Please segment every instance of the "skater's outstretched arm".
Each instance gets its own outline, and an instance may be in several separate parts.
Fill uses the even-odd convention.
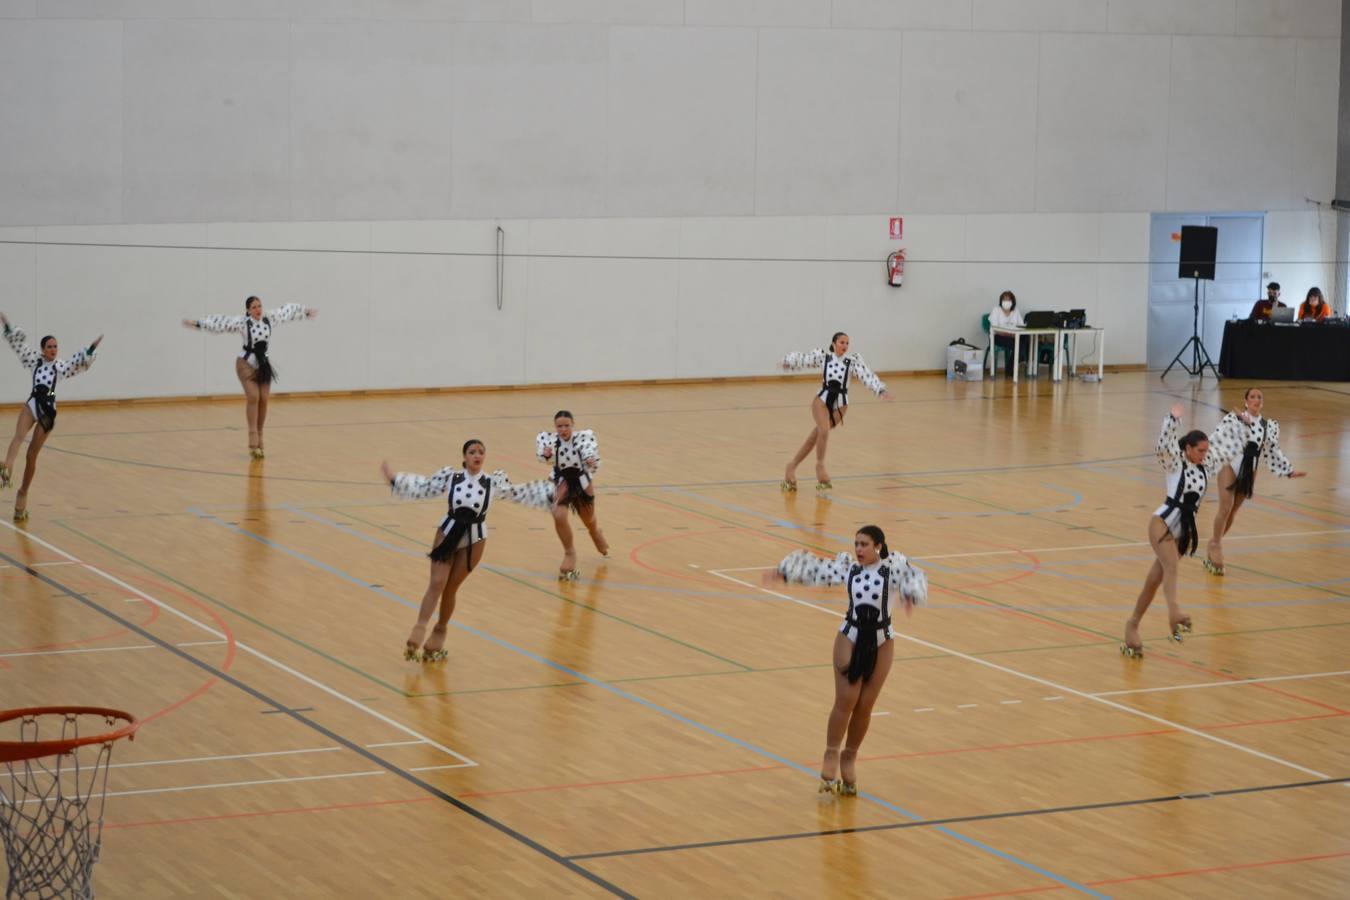
[[[866,364],[860,355],[854,354],[853,359],[852,371],[859,381],[873,393],[879,397],[889,397],[885,384]]]
[[[854,557],[843,551],[835,559],[825,559],[809,551],[799,550],[784,558],[778,566],[777,573],[782,580],[792,583],[814,586],[823,586],[843,584],[847,581],[848,574],[855,562]]]
[[[814,350],[789,352],[780,363],[785,370],[798,370],[806,368],[814,368],[822,366],[830,355],[826,349],[812,349]]]

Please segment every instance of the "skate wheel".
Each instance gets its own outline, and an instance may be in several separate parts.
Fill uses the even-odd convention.
[[[856,783],[852,784],[841,781],[839,783],[839,795],[846,797],[856,797],[858,792]]]
[[[780,490],[784,493],[789,493],[796,492],[798,488],[796,482],[791,482],[784,480],[780,486]]]
[[[1143,648],[1134,648],[1122,643],[1120,646],[1120,653],[1127,658],[1143,658]]]
[[[832,794],[836,795],[840,792],[841,784],[840,780],[831,780],[821,779],[818,788],[818,794]]]

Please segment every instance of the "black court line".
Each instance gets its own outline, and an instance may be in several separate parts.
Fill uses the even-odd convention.
[[[191,655],[173,644],[158,637],[139,625],[97,604],[78,592],[0,551],[0,558],[84,605],[220,680],[234,687],[318,733],[437,798],[586,879],[615,896],[635,900],[634,896],[563,856],[354,742],[305,716],[232,675]]]
[[[947,825],[1146,805],[1189,800],[1201,800],[1245,794],[1350,783],[1349,777],[1281,784],[1181,794],[1139,799],[1003,812],[836,829],[669,845],[572,855],[566,858],[573,861],[755,844],[781,841]]]

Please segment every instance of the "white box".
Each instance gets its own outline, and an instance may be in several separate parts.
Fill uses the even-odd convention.
[[[983,377],[983,371],[984,351],[964,345],[955,345],[947,347],[947,380],[982,381]]]

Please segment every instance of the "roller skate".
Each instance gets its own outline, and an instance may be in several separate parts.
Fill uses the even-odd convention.
[[[821,776],[818,787],[818,793],[823,794],[838,795],[841,789],[842,783],[839,779],[827,779]]]
[[[432,630],[432,637],[422,647],[421,662],[425,664],[432,663],[441,663],[448,659],[448,652],[443,646],[446,639],[446,627],[437,625]]]
[[[1177,643],[1181,643],[1184,639],[1183,635],[1191,633],[1193,629],[1191,619],[1188,615],[1181,614],[1171,619],[1169,639]]]
[[[832,481],[819,481],[816,486],[816,490],[819,494],[833,489]]]
[[[426,628],[426,624],[417,624],[413,628],[405,644],[404,657],[405,661],[417,662],[421,661],[421,652],[420,648],[425,636]]]
[[[1217,577],[1223,577],[1225,573],[1224,565],[1215,563],[1207,557],[1203,560],[1202,564],[1206,572]]]
[[[562,582],[576,581],[580,576],[580,571],[576,566],[576,554],[575,549],[570,549],[565,551],[564,557],[558,573],[558,580]]]
[[[857,797],[858,791],[856,783],[849,783],[841,779],[838,783],[838,794],[842,797]]]
[[[16,523],[23,523],[29,521],[29,514],[26,509],[22,510],[16,509],[13,516],[13,521]]]
[[[780,491],[784,493],[795,493],[798,489],[797,481],[791,481],[784,479],[780,485]]]
[[[0,464],[0,488],[10,487],[12,483],[12,473],[10,468],[6,465]]]
[[[1127,658],[1137,658],[1142,659],[1144,655],[1144,649],[1138,631],[1138,623],[1127,622],[1124,641],[1120,646],[1120,653]]]

